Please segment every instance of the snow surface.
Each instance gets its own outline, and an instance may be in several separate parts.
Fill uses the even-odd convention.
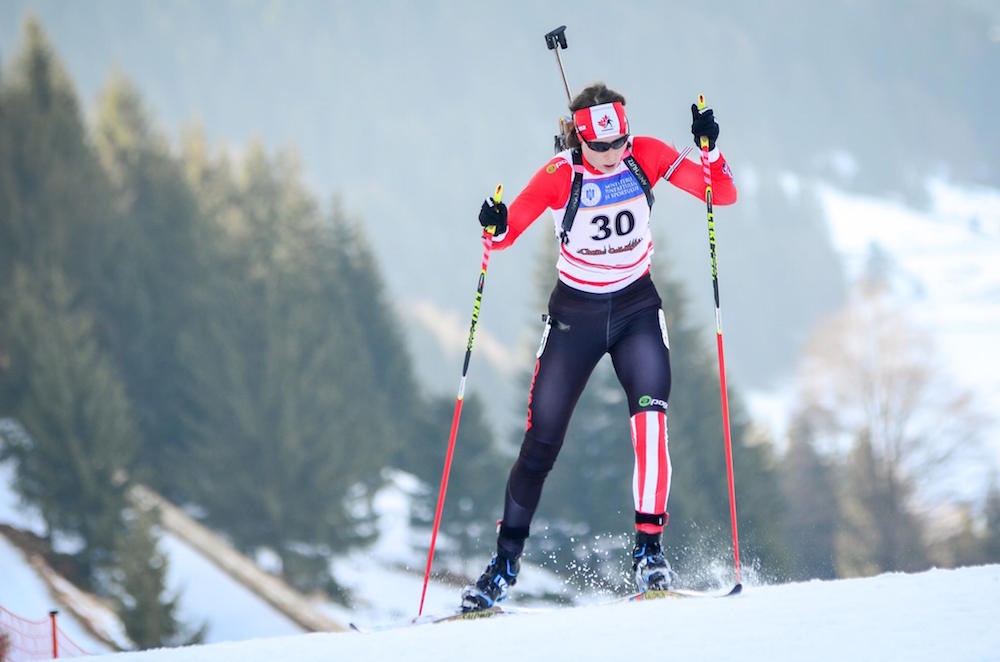
[[[1000,634],[995,614],[1000,583],[1000,565],[933,571],[916,574],[888,574],[873,578],[752,587],[735,598],[674,600],[568,608],[474,621],[428,625],[371,633],[316,634],[108,656],[122,662],[204,662],[235,659],[244,662],[357,660],[361,659],[427,662],[462,659],[494,659],[502,655],[525,660],[606,660],[659,652],[673,660],[729,659],[769,661],[920,660],[980,661],[1000,659]]]
[[[217,567],[191,547],[172,534],[162,533],[159,546],[169,561],[166,583],[170,595],[179,595],[178,616],[186,626],[197,629],[203,622],[208,624],[207,643],[245,639],[256,636],[277,636],[289,634],[302,634],[304,630]]]
[[[338,582],[352,593],[353,609],[331,603],[320,605],[333,619],[345,624],[352,621],[381,622],[411,617],[419,611],[430,536],[430,530],[412,527],[410,523],[411,502],[423,488],[416,477],[403,471],[387,469],[382,474],[387,483],[376,493],[373,504],[378,534],[376,541],[369,547],[338,558],[330,566]],[[489,560],[494,541],[492,530],[479,555],[459,564],[447,562],[440,552],[448,550],[452,543],[444,533],[438,537],[432,575],[437,575],[443,571],[470,577],[478,576]],[[525,563],[527,578],[518,585],[522,598],[529,604],[538,604],[537,596],[544,594],[557,594],[566,590],[566,582],[551,572]],[[433,580],[429,582],[424,603],[424,613],[435,613],[454,608],[462,586]]]

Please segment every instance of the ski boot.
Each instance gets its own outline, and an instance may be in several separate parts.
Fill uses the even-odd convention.
[[[462,594],[462,610],[468,612],[488,609],[507,597],[508,588],[516,583],[517,576],[520,566],[517,556],[508,556],[499,550],[493,557],[486,569],[475,584],[466,587]]]
[[[649,534],[637,531],[635,547],[632,554],[633,562],[632,569],[634,573],[638,591],[642,593],[649,591],[662,591],[669,590],[674,584],[678,576],[672,569],[663,554],[659,534]]]

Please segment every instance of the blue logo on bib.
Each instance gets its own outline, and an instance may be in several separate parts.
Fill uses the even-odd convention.
[[[614,176],[604,179],[587,181],[584,185],[581,192],[581,207],[594,207],[600,205],[608,205],[627,201],[644,195],[641,187],[635,177],[629,171],[624,171]]]

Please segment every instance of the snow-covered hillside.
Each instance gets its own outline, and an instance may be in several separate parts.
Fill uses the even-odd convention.
[[[679,600],[569,608],[475,621],[420,626],[369,634],[352,633],[318,634],[108,656],[119,662],[202,662],[237,659],[243,662],[357,660],[404,660],[411,662],[512,657],[522,660],[606,660],[661,656],[676,660],[810,661],[832,660],[983,661],[1000,659],[1000,628],[996,627],[996,597],[1000,588],[1000,565],[952,570],[936,570],[914,575],[892,574],[871,578],[748,588],[742,596],[721,599]]]
[[[844,263],[848,282],[857,281],[874,251],[880,255],[888,278],[892,302],[915,325],[929,334],[936,354],[927,358],[957,387],[971,392],[985,423],[981,431],[987,458],[975,471],[962,472],[969,493],[980,495],[991,470],[1000,468],[1000,373],[998,369],[1000,338],[1000,189],[959,187],[940,179],[927,182],[927,205],[919,209],[894,199],[845,193],[841,188],[786,174],[783,179],[787,196],[816,194],[827,219],[832,244]],[[751,393],[747,401],[755,418],[769,427],[781,441],[795,389],[792,378],[771,391]]]
[[[876,247],[890,260],[893,292],[914,322],[929,330],[935,339],[945,366],[960,384],[975,391],[992,413],[1000,410],[1000,374],[996,369],[1000,339],[1000,190],[956,187],[938,179],[927,185],[929,204],[926,209],[915,209],[896,201],[864,196],[847,195],[831,187],[820,187],[818,191],[828,218],[834,247],[844,256],[850,279],[859,276],[872,246]],[[992,437],[1000,458],[1000,437]]]
[[[181,621],[193,627],[207,624],[206,642],[232,641],[257,636],[276,636],[301,633],[301,629],[261,599],[239,584],[175,536],[163,534],[159,546],[168,559],[167,587],[171,595],[180,595],[178,615]],[[83,624],[53,596],[42,579],[20,551],[0,536],[0,605],[21,617],[32,620],[45,619],[50,609],[60,609],[59,625],[76,643],[89,652],[106,652],[110,648],[89,634]],[[14,468],[13,463],[2,463],[0,467],[0,523],[41,534],[43,530],[40,517],[30,509],[23,507],[12,487]],[[86,605],[89,617],[98,620],[120,647],[131,647],[122,627],[110,609]]]

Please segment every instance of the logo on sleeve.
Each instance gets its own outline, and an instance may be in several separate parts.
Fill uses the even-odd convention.
[[[549,164],[544,170],[549,174],[553,174],[561,167],[568,163],[563,159],[558,159]]]

